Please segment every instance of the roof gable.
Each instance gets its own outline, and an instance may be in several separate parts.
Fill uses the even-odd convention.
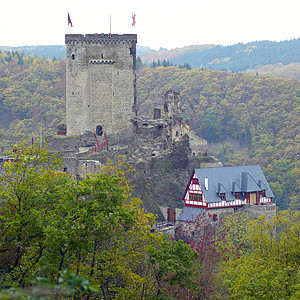
[[[262,171],[259,165],[251,165],[247,166],[223,167],[209,168],[195,169],[194,171],[198,179],[203,192],[205,198],[208,203],[220,201],[220,193],[224,193],[226,196],[226,200],[230,201],[235,199],[234,194],[236,192],[252,192],[266,190],[266,196],[269,197],[274,197],[274,196]],[[204,188],[205,184],[205,179],[208,183],[208,189]]]

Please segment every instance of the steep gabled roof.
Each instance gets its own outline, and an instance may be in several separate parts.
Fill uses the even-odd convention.
[[[220,193],[225,193],[227,201],[231,201],[235,199],[234,194],[236,192],[250,192],[261,191],[266,190],[266,196],[272,198],[274,196],[262,171],[259,165],[251,165],[247,166],[224,167],[208,168],[194,169],[196,175],[198,179],[204,195],[205,199],[207,203],[220,202]],[[207,178],[208,186],[209,187],[205,188],[205,178]]]

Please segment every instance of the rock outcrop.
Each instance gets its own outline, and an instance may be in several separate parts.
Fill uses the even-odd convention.
[[[88,174],[93,174],[101,171],[101,167],[107,162],[107,157],[116,162],[118,156],[124,155],[128,163],[134,167],[135,171],[129,179],[135,186],[134,191],[143,201],[143,206],[149,211],[159,214],[158,205],[174,207],[182,207],[181,199],[188,179],[193,168],[201,167],[201,163],[217,165],[218,163],[216,159],[207,156],[207,141],[195,135],[191,130],[190,121],[182,118],[180,109],[179,94],[169,90],[165,95],[164,116],[161,117],[161,109],[154,109],[154,118],[140,117],[133,118],[126,128],[116,133],[98,135],[92,132],[87,132],[78,136],[56,136],[48,137],[50,151],[61,153],[64,160],[64,170],[69,173],[81,178]]]

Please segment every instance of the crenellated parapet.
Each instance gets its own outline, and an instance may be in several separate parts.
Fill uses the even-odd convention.
[[[69,34],[65,35],[65,43],[68,44],[116,44],[129,43],[127,44],[137,43],[137,35],[135,34],[125,34],[121,35],[117,34],[107,34],[101,33],[103,34],[84,34],[86,35],[78,34]]]

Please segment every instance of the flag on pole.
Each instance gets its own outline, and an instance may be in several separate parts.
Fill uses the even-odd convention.
[[[68,27],[70,24],[72,28],[72,23],[71,19],[69,15],[69,12],[68,15]]]
[[[135,26],[136,22],[136,18],[135,20],[136,15],[134,14],[132,14],[132,26]]]
[[[34,145],[34,144],[33,131],[32,134],[32,145]]]

